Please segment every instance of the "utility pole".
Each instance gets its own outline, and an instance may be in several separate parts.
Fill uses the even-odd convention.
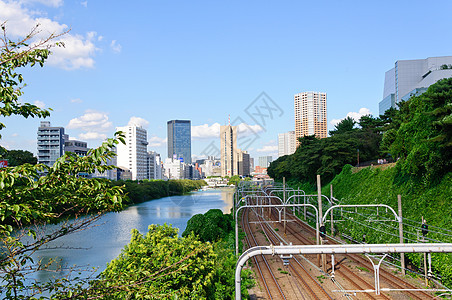
[[[400,244],[403,244],[403,232],[402,213],[402,201],[400,193],[398,196],[398,206],[399,224],[399,240]],[[405,260],[404,253],[400,253],[401,263],[402,274],[405,275],[406,275],[405,268]]]
[[[331,205],[333,205],[333,186],[334,185],[330,184],[330,197]],[[333,210],[331,210],[331,235],[333,235],[334,228],[333,223]]]
[[[286,192],[285,177],[283,177],[283,203],[286,204]],[[284,234],[286,237],[286,209],[285,207],[283,208],[284,212]]]
[[[323,220],[322,203],[321,184],[321,180],[320,175],[317,175],[317,188],[318,196],[319,216],[319,223],[320,229],[323,225],[323,223],[322,218]],[[322,259],[322,267],[324,270],[325,272],[326,268],[325,264],[326,258],[327,257],[323,254],[321,255]],[[319,235],[317,238],[318,240],[317,244],[319,245],[323,245],[323,238],[320,239]],[[318,254],[318,263],[320,267],[320,257]]]

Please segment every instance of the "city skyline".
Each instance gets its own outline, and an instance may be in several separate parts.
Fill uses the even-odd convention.
[[[289,2],[277,5],[272,2],[189,3],[179,2],[170,4],[151,1],[129,5],[110,3],[107,10],[104,3],[87,1],[73,2],[60,0],[48,1],[0,1],[0,21],[7,21],[7,33],[14,39],[24,36],[39,20],[43,34],[72,29],[64,38],[66,48],[52,48],[54,53],[43,68],[36,67],[20,70],[27,85],[23,90],[22,101],[53,109],[51,117],[44,120],[65,128],[70,137],[88,142],[88,147],[97,147],[104,138],[113,136],[114,128],[130,123],[138,123],[148,131],[149,150],[166,154],[166,120],[187,119],[192,120],[192,157],[206,157],[207,149],[219,148],[219,127],[227,124],[227,114],[244,137],[238,147],[249,152],[252,157],[270,155],[277,157],[277,134],[294,130],[293,94],[311,89],[328,93],[328,130],[333,129],[335,123],[349,115],[356,118],[368,112],[378,116],[378,105],[382,98],[385,72],[394,67],[394,61],[451,55],[452,42],[443,38],[443,29],[448,27],[448,12],[452,7],[451,1],[439,1],[428,5],[418,2],[338,3],[330,0],[325,3],[307,3]],[[7,120],[0,144],[10,149],[22,149],[36,153],[36,129],[42,119],[24,119],[13,117]],[[305,23],[286,15],[291,11],[304,12]],[[315,16],[321,14],[325,21],[320,23]],[[266,96],[265,103],[260,101],[263,91]],[[423,20],[424,26],[419,27],[419,20]],[[253,108],[261,108],[261,115]],[[272,114],[272,118],[262,116]]]

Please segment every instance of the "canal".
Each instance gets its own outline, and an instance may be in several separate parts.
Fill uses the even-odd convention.
[[[210,209],[220,209],[225,213],[229,213],[232,206],[233,189],[225,189],[223,190],[212,190],[195,192],[188,195],[167,197],[131,206],[118,213],[108,213],[88,229],[63,237],[47,245],[47,249],[37,251],[34,255],[35,261],[40,260],[46,262],[56,259],[49,269],[40,271],[36,275],[35,279],[41,282],[47,281],[54,277],[61,277],[67,274],[67,269],[76,265],[76,269],[84,270],[96,268],[98,273],[105,269],[108,262],[117,257],[125,246],[130,240],[132,229],[137,229],[142,233],[146,233],[149,224],[171,224],[179,229],[180,236],[185,229],[187,221],[195,214],[205,213]],[[57,266],[62,266],[64,270],[58,270]],[[82,271],[82,276],[89,273]]]

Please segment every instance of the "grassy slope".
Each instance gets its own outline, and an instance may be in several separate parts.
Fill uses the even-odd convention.
[[[421,222],[422,215],[428,222],[428,224],[446,229],[452,230],[452,202],[452,172],[448,173],[441,181],[438,185],[431,187],[426,187],[420,183],[409,180],[402,182],[396,176],[396,167],[388,168],[384,170],[374,167],[370,167],[354,172],[351,166],[345,166],[342,172],[334,178],[332,182],[334,189],[334,196],[341,200],[341,204],[386,204],[392,207],[397,213],[397,194],[402,195],[402,201],[403,217]],[[443,282],[448,286],[452,286],[452,254],[432,254],[433,268],[443,276]],[[420,267],[421,264],[421,255],[408,254],[407,257]],[[322,189],[323,194],[329,195],[329,184]],[[442,239],[442,242],[452,242],[451,238],[448,240]],[[373,243],[369,239],[368,243]]]
[[[444,228],[452,229],[452,222],[450,222],[452,214],[452,208],[451,204],[452,194],[452,172],[445,176],[439,184],[433,187],[426,187],[421,184],[410,180],[403,182],[398,181],[396,177],[396,167],[388,168],[384,170],[374,167],[368,167],[354,173],[351,166],[346,166],[340,174],[332,181],[335,197],[347,203],[360,204],[379,203],[386,204],[392,207],[397,211],[397,194],[402,195],[402,200],[403,216],[410,219],[421,221],[421,216],[427,219],[429,224]],[[329,185],[324,187],[323,193],[329,195]]]

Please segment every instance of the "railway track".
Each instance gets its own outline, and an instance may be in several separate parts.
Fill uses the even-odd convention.
[[[267,260],[264,255],[259,255],[254,257],[253,258],[254,262],[258,271],[261,281],[265,289],[269,299],[287,299],[279,284]],[[248,219],[249,209],[245,209],[242,215],[242,225],[245,230],[245,236],[248,247],[250,248],[258,245],[255,237],[251,229],[250,224]]]
[[[383,268],[380,268],[380,281],[387,285],[392,289],[418,289],[419,287],[413,285],[394,275]],[[315,230],[299,219],[292,214],[286,214],[294,221],[288,223],[287,229],[304,244],[314,244],[312,240],[307,239],[298,232],[296,227],[295,229],[293,223],[297,224],[301,229],[309,232],[315,237]],[[344,264],[340,262],[342,257],[346,255],[337,255],[337,262],[335,265],[336,272],[345,272],[351,274],[350,277],[354,277],[354,282],[358,281],[362,284],[361,288],[368,289],[373,289],[374,287],[369,282],[364,283],[362,279],[353,272]],[[348,254],[347,257],[369,270],[373,270],[373,267],[369,260],[361,255],[355,254]],[[432,298],[432,294],[424,291],[411,291],[407,290],[402,292],[411,299],[419,299],[419,300]],[[390,299],[386,292],[380,296]],[[331,241],[329,242],[333,244],[337,242]],[[271,217],[276,217],[273,213]]]
[[[333,299],[322,286],[317,279],[312,276],[309,272],[301,263],[295,256],[290,259],[289,265],[287,267],[295,276],[300,283],[307,298],[304,299]],[[284,242],[274,231],[267,223],[261,221],[260,225],[263,231],[267,238],[272,244],[277,245]]]

